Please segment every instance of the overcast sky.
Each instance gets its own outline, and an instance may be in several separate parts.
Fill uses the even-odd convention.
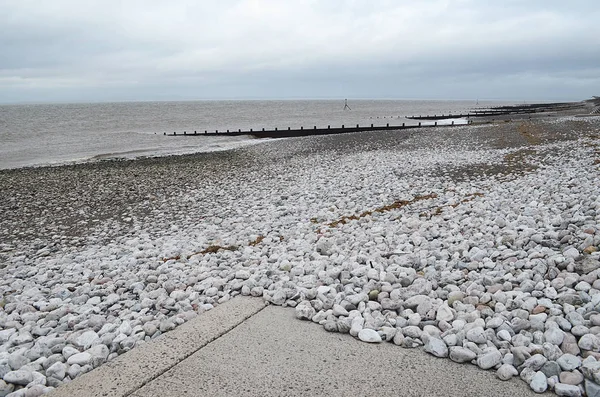
[[[579,100],[600,94],[600,13],[597,0],[497,0],[319,0],[0,0],[0,102],[94,101],[286,98],[375,98],[553,100]]]

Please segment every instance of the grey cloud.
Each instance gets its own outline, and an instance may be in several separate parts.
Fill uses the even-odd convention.
[[[474,0],[380,1],[364,2],[335,0],[324,2],[313,0],[286,2],[271,0],[229,0],[218,2],[173,1],[59,0],[44,2],[29,0],[0,0],[0,102],[53,100],[68,101],[230,98],[347,97],[404,97],[463,98],[482,94],[496,98],[544,97],[550,95],[581,100],[598,88],[597,72],[600,59],[599,26],[600,14],[594,1],[519,1],[485,2]]]

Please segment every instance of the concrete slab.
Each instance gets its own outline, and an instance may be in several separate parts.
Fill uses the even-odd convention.
[[[196,318],[146,344],[140,346],[120,356],[116,359],[78,378],[74,381],[58,388],[49,396],[56,397],[71,397],[75,396],[84,397],[108,396],[113,397],[130,395],[151,380],[156,378],[200,349],[216,339],[230,331],[245,320],[263,309],[265,305],[262,299],[238,297],[202,314]]]
[[[351,336],[327,333],[321,326],[296,320],[292,309],[269,306],[226,334],[201,349],[134,393],[131,397],[206,396],[305,396],[309,395],[350,396],[506,396],[515,397],[535,395],[524,382],[519,379],[503,382],[497,379],[493,371],[483,371],[470,364],[456,364],[447,359],[438,359],[419,350],[403,349],[390,343],[368,344],[354,340]]]

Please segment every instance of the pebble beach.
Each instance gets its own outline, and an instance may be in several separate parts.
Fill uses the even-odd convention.
[[[600,116],[576,117],[567,113],[521,120],[486,120],[463,126],[297,138],[276,140],[223,152],[0,171],[0,396],[40,396],[241,294],[293,309],[298,320],[319,323],[327,332],[351,333],[358,343],[393,343],[401,349],[421,349],[427,354],[495,372],[499,379],[521,378],[536,393],[551,391],[561,396],[600,396]]]

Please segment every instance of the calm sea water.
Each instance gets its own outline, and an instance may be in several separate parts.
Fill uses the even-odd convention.
[[[351,110],[344,110],[344,100],[287,100],[283,101],[215,101],[66,104],[0,105],[0,169],[96,160],[110,158],[128,158],[221,150],[256,143],[251,137],[203,137],[183,138],[163,136],[164,132],[249,129],[297,128],[301,126],[305,128],[362,124],[391,125],[409,123],[403,116],[412,115],[466,112],[476,106],[475,101],[354,100],[348,101]],[[492,106],[511,102],[480,102],[478,106]]]

